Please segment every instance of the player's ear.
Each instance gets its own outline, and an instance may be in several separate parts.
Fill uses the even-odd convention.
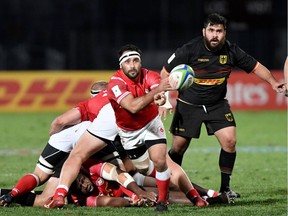
[[[202,35],[205,36],[205,28],[203,28],[202,31]]]

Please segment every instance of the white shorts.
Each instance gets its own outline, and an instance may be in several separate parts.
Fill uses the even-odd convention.
[[[92,134],[98,137],[106,139],[112,141],[114,141],[118,133],[114,111],[110,103],[109,103],[104,106],[103,106],[98,114],[97,119],[96,117],[90,126],[89,125],[88,131]]]
[[[132,131],[122,130],[124,129],[119,128],[119,133],[123,147],[126,150],[134,149],[144,145],[145,141],[152,140],[166,139],[166,135],[164,126],[160,116],[158,115],[157,117],[150,122],[144,127],[138,130]]]
[[[65,152],[71,152],[71,150],[75,147],[76,143],[79,139],[81,135],[85,132],[90,125],[92,123],[89,121],[85,121],[70,127],[50,136],[48,143],[55,148]]]

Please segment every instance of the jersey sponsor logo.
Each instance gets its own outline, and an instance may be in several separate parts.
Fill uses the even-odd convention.
[[[175,131],[180,132],[185,132],[185,129],[183,128],[179,128],[177,127],[176,126]]]
[[[223,78],[213,79],[202,79],[196,78],[194,79],[194,83],[196,83],[200,85],[218,85],[222,84],[225,80],[224,76]]]
[[[209,59],[204,58],[200,58],[196,60],[199,62],[209,62]]]
[[[227,62],[227,55],[220,55],[219,60],[220,64],[226,64]]]
[[[117,85],[113,87],[112,86],[112,90],[116,98],[120,96],[121,94],[121,90],[120,90],[118,85]]]
[[[231,113],[227,113],[226,115],[225,113],[225,116],[227,120],[227,121],[232,122],[234,121],[233,117]]]

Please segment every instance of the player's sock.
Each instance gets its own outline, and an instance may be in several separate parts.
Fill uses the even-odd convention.
[[[137,200],[138,198],[138,197],[135,193],[130,190],[126,188],[121,185],[120,184],[120,188],[123,193],[127,196],[134,200]]]
[[[219,160],[219,165],[221,173],[221,183],[220,192],[229,191],[230,189],[230,177],[232,173],[234,165],[236,158],[236,152],[232,153],[229,153],[221,149]]]
[[[153,161],[149,160],[149,165],[148,169],[146,173],[146,176],[149,176],[155,178],[156,172]]]
[[[32,190],[36,187],[38,186],[39,182],[39,177],[34,174],[28,174],[24,176],[23,176],[16,184],[13,188],[10,193],[13,197],[16,197],[24,194],[31,191]]]
[[[10,191],[13,189],[8,189],[0,188],[0,196],[2,196],[2,195],[10,193]]]
[[[168,152],[168,154],[172,160],[180,166],[182,165],[183,155],[180,155],[174,152],[170,149]]]
[[[156,182],[158,190],[158,198],[157,202],[161,202],[161,201],[165,203],[168,201],[169,192],[170,178],[171,173],[169,169],[168,169],[163,172],[160,172],[156,171]]]
[[[147,176],[155,178],[156,174],[156,170],[154,167],[154,169],[150,171],[148,169]]]
[[[219,193],[211,189],[210,188],[207,192],[207,196],[210,197],[215,197],[219,195]]]
[[[55,199],[60,196],[65,197],[67,196],[69,190],[67,186],[65,185],[58,185],[56,189],[55,193],[53,197],[53,199]]]
[[[186,197],[192,202],[192,200],[196,197],[200,196],[196,189],[192,188],[194,189],[192,189],[186,193]]]

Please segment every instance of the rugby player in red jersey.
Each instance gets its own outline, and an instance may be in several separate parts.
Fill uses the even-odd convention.
[[[159,73],[143,68],[141,64],[141,51],[136,45],[128,44],[119,49],[119,61],[120,69],[112,76],[108,85],[108,97],[115,113],[116,122],[123,147],[137,169],[143,172],[152,171],[149,158],[150,158],[156,171],[155,175],[158,191],[158,198],[155,211],[167,211],[169,186],[170,182],[170,171],[167,165],[166,158],[166,136],[164,127],[159,114],[157,105],[154,102],[154,98],[160,99],[164,96],[164,92],[168,90],[172,90],[170,85],[168,79],[161,80]],[[198,206],[206,206],[207,204],[199,195],[197,191],[193,188],[191,195]],[[146,173],[150,175],[151,173]]]

